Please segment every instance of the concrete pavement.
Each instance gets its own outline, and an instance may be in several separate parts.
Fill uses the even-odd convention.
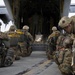
[[[62,75],[59,69],[58,68],[58,67],[55,63],[55,62],[48,60],[47,59],[45,52],[46,51],[36,51],[32,52],[31,56],[27,57],[21,57],[21,59],[17,61],[14,62],[12,66],[8,67],[0,68],[0,75]]]

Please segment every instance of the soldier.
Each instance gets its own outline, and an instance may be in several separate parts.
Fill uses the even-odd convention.
[[[58,24],[58,26],[59,26],[63,29],[68,33],[69,33],[73,41],[75,38],[75,16],[70,17],[70,18],[65,16],[61,18]],[[72,56],[74,54],[73,52]],[[75,65],[75,63],[72,64]],[[75,59],[74,58],[74,60],[75,60]],[[75,72],[75,69],[74,70]]]
[[[10,47],[14,50],[14,56],[15,60],[19,60],[20,59],[20,55],[19,57],[20,50],[18,48],[18,34],[16,32],[16,27],[17,26],[14,25],[10,26],[10,28],[8,32],[7,31],[9,38],[10,36],[10,41],[9,39],[10,43]]]
[[[30,55],[32,51],[31,48],[31,46],[30,46],[33,42],[33,36],[28,32],[29,30],[29,26],[25,25],[23,27],[24,36],[24,40],[26,44],[27,54],[28,55]]]
[[[9,38],[7,34],[2,32],[0,32],[0,58],[1,56],[0,60],[1,59],[0,63],[1,61],[0,65],[1,67],[5,66],[9,66],[13,63],[14,53],[12,49],[10,49]]]
[[[56,43],[57,39],[60,34],[60,33],[54,25],[52,28],[53,33],[52,31],[52,34],[50,34],[47,40],[48,44],[49,44],[47,52],[46,51],[48,59],[52,58],[53,53],[56,49]]]
[[[30,43],[34,42],[33,41],[33,36],[28,32],[29,30],[29,28],[26,24],[24,27],[23,25],[23,30],[25,35],[27,36],[29,44]],[[27,41],[27,40],[26,39],[26,41]]]
[[[70,37],[74,40],[75,36],[74,38],[75,34],[75,29],[74,31],[75,27],[75,16],[70,17],[70,18],[66,16],[65,16],[61,18],[58,24],[58,26],[65,30],[68,34],[69,32]]]

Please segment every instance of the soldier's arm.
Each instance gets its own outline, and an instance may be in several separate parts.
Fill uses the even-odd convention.
[[[56,43],[56,50],[59,50],[60,48],[60,46],[61,36],[59,36]]]
[[[51,35],[49,35],[47,41],[47,43],[50,43]]]
[[[35,41],[34,40],[33,37],[29,32],[28,37],[31,42]]]

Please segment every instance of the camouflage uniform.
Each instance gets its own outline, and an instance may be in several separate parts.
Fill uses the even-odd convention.
[[[22,34],[20,39],[23,38],[21,39],[23,40],[19,40],[19,44],[22,52],[22,56],[29,56],[30,55],[32,51],[30,45],[33,41],[33,39],[32,35],[28,32],[29,28],[26,24],[24,27],[23,25],[23,30],[21,30]]]
[[[19,56],[20,55],[21,56],[26,55],[25,52],[26,54],[26,50],[24,42],[24,33],[21,29],[17,29],[16,32],[19,36],[18,41],[18,47],[20,50]]]
[[[47,40],[48,45],[49,44],[47,52],[46,52],[48,59],[51,59],[55,50],[56,50],[56,43],[57,39],[60,34],[60,33],[55,26],[53,28],[52,26],[53,33],[49,35],[48,39]]]
[[[67,32],[68,33],[70,34],[73,41],[75,39],[75,16],[73,16],[69,18],[69,17],[66,17],[66,16],[63,17],[60,20],[58,24],[58,26],[59,26]],[[72,60],[68,62],[71,63],[72,62]],[[72,56],[71,56],[71,59],[72,59]],[[68,70],[66,70],[68,72]],[[71,64],[70,64],[71,67]],[[72,55],[74,55],[72,54]],[[72,49],[71,49],[72,50]],[[75,70],[75,69],[74,69]]]
[[[62,73],[67,74],[71,74],[72,72],[72,68],[71,64],[72,60],[72,47],[73,41],[70,37],[66,37],[63,42],[64,50],[60,52],[62,53],[59,54],[58,61],[60,63],[59,68],[60,69]],[[61,56],[62,56],[62,57],[61,58]],[[60,59],[61,59],[61,60],[60,61]]]
[[[13,25],[12,25],[7,33],[10,38],[9,42],[10,40],[10,46],[14,51],[14,58],[15,60],[19,60],[20,58],[19,54],[20,52],[19,48],[18,47],[18,37],[19,37],[17,33],[16,32],[16,27]]]
[[[9,37],[8,36],[6,33],[0,32],[0,58],[1,56],[0,60],[1,58],[0,62],[0,66],[3,66],[1,67],[5,66],[9,66],[13,63],[14,53],[12,49],[10,49]]]
[[[28,32],[29,28],[26,26],[23,27],[24,35],[29,39],[27,40],[26,38],[26,42],[27,41],[30,43],[34,42],[33,41],[33,36]]]
[[[31,48],[31,46],[30,46],[33,42],[33,36],[28,32],[29,28],[29,27],[25,25],[26,26],[23,26],[24,33],[25,39],[26,44],[27,54],[30,55],[32,51]]]
[[[56,51],[54,57],[55,62],[59,65],[61,63],[62,63],[63,54],[64,54],[63,50],[64,50],[63,42],[66,37],[67,34],[65,33],[66,34],[62,34],[58,37],[56,47]],[[59,57],[60,57],[60,58],[59,59]]]

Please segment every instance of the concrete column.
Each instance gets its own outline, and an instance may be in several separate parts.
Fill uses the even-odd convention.
[[[68,16],[69,12],[69,11],[71,0],[64,0],[64,3],[62,16]]]
[[[10,20],[14,21],[13,16],[10,5],[8,0],[4,0],[5,5],[8,11]]]

